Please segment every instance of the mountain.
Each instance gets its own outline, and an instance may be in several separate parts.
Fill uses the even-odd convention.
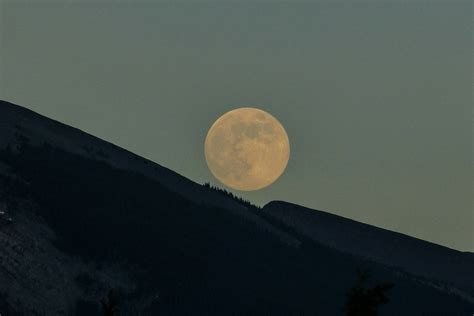
[[[380,315],[471,315],[474,310],[473,271],[473,256],[406,236],[326,213],[279,201],[269,203],[261,209],[242,202],[211,188],[193,182],[172,171],[97,138],[8,102],[0,101],[0,253],[0,313],[7,315],[101,315],[100,302],[111,289],[115,290],[120,315],[341,315],[348,291],[355,282],[357,268],[370,270],[372,284],[389,281],[395,285],[388,294],[390,301],[380,309]]]
[[[451,290],[474,303],[474,257],[472,253],[458,251],[399,233],[390,231],[325,212],[311,209],[281,201],[274,201],[269,203],[263,208],[263,212],[305,236],[313,241],[337,250],[373,261],[415,275],[426,278],[426,280],[436,280],[450,286]]]

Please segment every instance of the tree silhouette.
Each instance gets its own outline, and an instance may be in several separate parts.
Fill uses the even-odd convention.
[[[106,316],[112,316],[116,315],[117,309],[117,296],[116,292],[112,289],[108,292],[107,296],[100,301],[102,307],[103,315]]]
[[[369,273],[365,270],[357,270],[358,277],[355,285],[348,291],[346,304],[344,308],[345,314],[348,316],[376,316],[378,313],[378,309],[380,305],[385,304],[389,302],[386,292],[395,286],[391,283],[385,283],[377,284],[373,287],[367,287],[366,284],[369,278]]]
[[[202,185],[206,188],[210,189],[233,199],[241,204],[251,208],[260,209],[260,207],[251,203],[249,200],[246,200],[241,197],[235,195],[231,192],[227,191],[226,189],[220,188],[221,187],[211,185],[209,182],[206,182]]]

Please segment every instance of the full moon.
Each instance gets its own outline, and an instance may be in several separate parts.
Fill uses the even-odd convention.
[[[205,142],[205,156],[207,164],[212,174],[222,183],[231,188],[242,191],[252,191],[261,189],[274,183],[283,173],[288,163],[290,152],[289,138],[282,124],[274,117],[265,111],[255,108],[246,107],[233,110],[226,113],[216,120],[209,130]]]

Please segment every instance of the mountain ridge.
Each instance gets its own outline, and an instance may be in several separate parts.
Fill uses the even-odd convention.
[[[78,128],[72,127],[38,113],[25,107],[20,106],[4,100],[0,100],[0,110],[3,114],[0,118],[0,133],[2,133],[2,138],[0,138],[0,146],[6,146],[6,142],[12,141],[13,136],[14,127],[26,129],[30,129],[30,134],[38,132],[33,139],[38,143],[47,139],[55,138],[55,145],[74,152],[96,159],[103,160],[119,168],[127,169],[139,172],[147,176],[157,180],[164,184],[169,188],[174,189],[178,186],[181,194],[189,195],[193,199],[196,195],[205,194],[209,194],[209,190],[202,190],[201,185],[163,166],[141,157],[125,149],[96,137]],[[207,199],[210,201],[216,201],[219,203],[231,203],[224,206],[239,209],[241,205],[212,192],[212,199]],[[127,160],[126,162],[120,161],[122,155],[131,156],[138,162],[132,164]],[[98,148],[90,147],[90,143],[98,143],[101,147]],[[110,155],[115,155],[113,161],[106,158]],[[65,134],[69,137],[65,140],[64,135],[60,135],[58,132]],[[166,179],[161,178],[166,175]],[[150,168],[151,163],[154,167]]]
[[[395,267],[420,276],[442,280],[456,284],[467,291],[466,295],[474,303],[474,258],[466,253],[404,234],[377,227],[323,211],[320,211],[283,201],[273,201],[264,206],[262,211],[271,215],[315,241],[347,253],[368,258],[382,264]]]
[[[235,200],[189,180],[176,173],[102,140],[13,104],[0,101],[0,212],[0,242],[3,246],[0,251],[0,312],[58,315],[64,314],[97,315],[99,301],[110,287],[119,289],[124,302],[122,308],[124,315],[189,314],[201,315],[256,314],[289,315],[340,314],[345,294],[352,283],[356,266],[371,269],[376,280],[387,280],[395,284],[390,304],[381,309],[381,315],[470,315],[474,307],[469,287],[472,273],[461,271],[468,280],[440,280],[423,274],[409,265],[402,270],[381,260],[369,238],[391,241],[392,234],[400,234],[327,213],[280,201],[270,202],[261,209],[244,206]],[[362,249],[349,247],[348,236],[357,239]],[[461,257],[471,267],[470,254]],[[415,238],[403,235],[402,244]],[[428,243],[420,240],[421,249],[429,248]]]
[[[399,232],[364,222],[359,221],[351,218],[336,214],[329,211],[325,211],[300,204],[286,201],[282,200],[272,200],[265,204],[262,209],[272,210],[275,206],[281,206],[293,208],[294,207],[326,215],[330,217],[337,218],[348,222],[352,222],[378,229],[378,230],[391,232],[395,234],[407,237],[418,240],[424,243],[430,244],[453,251],[468,254],[474,254],[474,252],[460,250],[443,245],[416,237],[410,235],[405,233]]]

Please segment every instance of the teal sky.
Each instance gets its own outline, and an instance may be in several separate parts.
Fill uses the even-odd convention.
[[[117,1],[3,1],[0,6],[0,97],[81,129],[137,153],[200,183],[208,181],[217,185],[208,169],[203,155],[203,142],[209,127],[222,113],[237,107],[257,107],[269,112],[280,120],[289,134],[292,152],[287,170],[275,184],[261,191],[238,194],[259,204],[278,199],[316,208],[462,250],[474,251],[472,128],[472,2],[373,1],[283,2],[261,1],[251,3],[242,1],[201,2]]]

